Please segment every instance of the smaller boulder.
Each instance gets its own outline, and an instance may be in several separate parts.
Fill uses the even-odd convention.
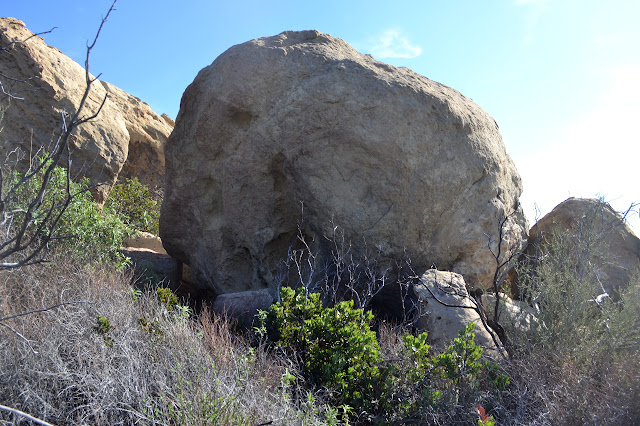
[[[444,349],[468,323],[476,324],[474,331],[476,336],[475,342],[484,349],[486,355],[495,359],[505,354],[504,348],[497,346],[495,342],[499,342],[497,336],[492,336],[491,332],[483,324],[479,310],[467,291],[463,276],[456,273],[431,269],[422,275],[418,284],[413,287],[418,300],[420,315],[415,326],[421,331],[428,331],[431,345],[438,349]]]
[[[167,254],[163,246],[160,238],[150,233],[146,232],[139,232],[134,235],[126,239],[122,245],[126,248],[141,248],[151,250],[155,252],[163,254]]]
[[[251,326],[258,311],[267,308],[272,304],[274,300],[271,294],[266,290],[253,290],[241,292],[222,294],[217,297],[213,305],[213,312],[221,315],[225,315],[229,318],[237,321],[239,325],[249,327]]]
[[[606,203],[597,199],[584,199],[571,197],[560,204],[536,223],[529,232],[529,243],[525,253],[530,260],[535,257],[542,258],[547,250],[546,244],[554,233],[569,233],[569,240],[574,247],[573,251],[577,253],[572,260],[579,261],[575,256],[584,256],[587,251],[594,257],[593,262],[600,288],[594,289],[595,294],[606,293],[615,299],[625,289],[631,279],[640,269],[640,240],[623,220],[621,216]],[[581,240],[583,247],[577,247]]]

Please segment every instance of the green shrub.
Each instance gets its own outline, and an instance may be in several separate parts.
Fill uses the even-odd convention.
[[[98,316],[96,319],[96,324],[93,329],[96,333],[102,337],[106,345],[109,347],[113,346],[113,338],[109,335],[114,328],[106,317],[102,316]]]
[[[174,294],[170,288],[162,287],[158,287],[156,291],[157,296],[161,303],[169,310],[173,309],[177,305],[179,301],[178,297]]]
[[[306,294],[303,289],[282,288],[280,295],[282,300],[260,314],[262,325],[257,334],[265,335],[294,359],[298,359],[305,381],[317,389],[326,388],[332,392],[331,405],[352,411],[353,419],[383,420],[411,418],[425,419],[424,413],[438,416],[441,411],[449,411],[452,405],[472,412],[478,404],[478,391],[501,391],[509,386],[509,378],[499,372],[499,367],[494,363],[481,361],[483,350],[475,342],[474,323],[465,327],[444,353],[432,355],[427,341],[428,333],[422,333],[416,336],[409,334],[402,336],[403,349],[390,360],[383,360],[376,334],[371,329],[372,313],[353,308],[353,301],[343,301],[332,307],[323,307],[318,293]]]
[[[122,221],[135,230],[149,232],[155,235],[159,234],[159,221],[161,204],[159,198],[152,193],[148,187],[139,182],[138,177],[131,179],[127,179],[122,182],[114,185],[104,207],[119,217]]]
[[[475,344],[474,323],[470,323],[462,330],[445,352],[434,357],[432,361],[438,376],[447,379],[445,387],[448,394],[448,400],[457,403],[460,393],[469,393],[478,387],[478,380],[485,366],[480,360],[483,352],[482,348]]]
[[[535,259],[531,259],[519,267],[518,276],[519,284],[539,308],[538,321],[534,323],[533,332],[526,337],[547,350],[567,355],[588,363],[594,357],[629,343],[628,335],[638,336],[639,324],[633,320],[640,311],[638,299],[640,280],[632,280],[620,295],[607,295],[603,287],[601,270],[606,264],[617,261],[610,258],[609,250],[603,238],[606,232],[614,226],[621,226],[622,224],[604,222],[602,210],[609,207],[604,203],[600,203],[586,211],[574,228],[568,230],[557,228],[545,236],[539,247],[540,255]],[[635,349],[640,348],[640,343],[636,337]]]
[[[300,359],[303,373],[307,381],[316,388],[326,388],[332,391],[332,400],[335,406],[350,406],[356,413],[380,411],[391,391],[390,370],[380,367],[382,358],[376,336],[370,326],[373,316],[371,312],[364,312],[360,309],[353,309],[353,301],[343,301],[330,308],[323,308],[319,293],[305,294],[302,288],[296,291],[283,287],[280,293],[281,301],[273,305],[264,316],[264,328],[274,342],[295,357]]]
[[[474,324],[470,322],[458,335],[443,353],[430,355],[426,332],[417,336],[403,335],[405,367],[397,375],[400,380],[396,385],[397,390],[404,389],[404,400],[397,408],[402,417],[419,417],[426,412],[436,417],[442,411],[450,411],[451,407],[458,407],[469,410],[477,405],[480,388],[490,391],[505,390],[509,385],[509,377],[500,373],[498,365],[488,361],[480,361],[484,350],[475,343]]]
[[[55,239],[51,242],[52,246],[74,255],[81,261],[113,262],[119,268],[126,264],[126,259],[118,250],[125,238],[133,232],[130,227],[108,208],[101,208],[94,200],[89,189],[89,183],[86,179],[79,183],[71,181],[68,189],[73,198],[66,210],[57,223],[55,229],[43,229],[42,233],[53,232]],[[58,206],[63,203],[67,197],[67,182],[66,169],[57,166],[52,175],[46,192],[41,213],[45,213],[52,206]],[[20,187],[20,191],[18,205],[13,208],[23,208],[36,197],[42,181],[43,176],[35,176]],[[22,176],[16,173],[12,178],[16,181]],[[15,219],[20,220],[20,212]]]
[[[160,287],[156,289],[156,295],[163,306],[165,310],[165,315],[170,313],[174,319],[188,320],[193,312],[191,308],[188,306],[180,304],[180,301],[177,295],[175,295],[171,289],[166,287]]]

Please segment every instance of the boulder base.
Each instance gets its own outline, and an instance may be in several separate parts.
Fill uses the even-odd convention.
[[[268,308],[272,304],[274,300],[271,294],[265,290],[255,290],[242,292],[225,294],[218,296],[214,302],[212,309],[214,313],[221,315],[225,315],[229,318],[238,321],[238,325],[250,327],[254,321],[255,317],[259,310],[263,310]]]

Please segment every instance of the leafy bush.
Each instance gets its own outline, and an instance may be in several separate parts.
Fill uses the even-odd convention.
[[[131,228],[139,231],[143,231],[158,235],[159,229],[159,221],[161,204],[158,196],[154,195],[148,187],[139,182],[138,177],[131,179],[126,179],[122,183],[118,183],[113,186],[109,197],[105,203],[105,208],[117,215],[125,223]]]
[[[113,262],[119,267],[126,265],[126,259],[118,250],[125,238],[134,231],[116,214],[108,208],[101,208],[93,199],[86,179],[79,183],[71,181],[67,182],[66,169],[57,166],[54,170],[49,183],[49,187],[44,196],[44,205],[52,208],[64,202],[67,197],[67,191],[74,197],[56,225],[56,230],[44,229],[39,232],[54,232],[56,236],[52,246],[73,254],[81,261]],[[21,187],[16,209],[24,208],[38,193],[43,176],[36,176]],[[11,177],[17,181],[22,176],[16,173]]]
[[[439,354],[429,354],[430,348],[427,342],[427,333],[421,333],[417,337],[409,334],[402,337],[404,345],[403,352],[404,363],[400,365],[397,375],[398,381],[394,387],[405,395],[397,408],[397,413],[403,418],[420,418],[425,421],[448,416],[450,421],[459,420],[476,408],[481,395],[480,391],[491,392],[501,392],[509,386],[509,377],[499,371],[499,366],[493,362],[481,360],[483,349],[476,344],[474,330],[475,324],[471,323],[462,330],[445,351]]]
[[[332,392],[331,404],[352,409],[352,420],[373,419],[385,420],[409,418],[426,420],[424,413],[438,414],[460,406],[473,413],[478,402],[478,389],[501,391],[508,387],[510,378],[500,373],[497,364],[481,361],[483,350],[475,343],[474,324],[466,326],[444,353],[431,355],[426,332],[416,336],[409,334],[402,336],[403,347],[400,353],[395,353],[392,360],[384,360],[375,334],[371,329],[372,313],[353,308],[353,301],[343,301],[332,307],[323,307],[318,293],[306,294],[302,288],[295,291],[289,288],[281,288],[281,301],[261,313],[262,325],[259,334],[265,335],[293,358],[299,360],[305,380],[316,389],[326,388]]]
[[[379,411],[391,391],[390,370],[378,366],[382,360],[375,333],[371,329],[372,313],[353,308],[353,301],[343,301],[330,308],[323,308],[319,293],[305,294],[303,289],[294,290],[286,287],[280,291],[281,301],[273,305],[263,317],[264,330],[269,333],[272,341],[295,357],[300,359],[303,373],[308,381],[317,388],[326,388],[332,391],[332,399],[335,405],[342,406],[348,405],[357,413],[364,412]]]
[[[54,246],[72,253],[82,261],[114,262],[118,268],[126,265],[126,260],[119,250],[125,238],[137,230],[150,232],[157,235],[160,210],[160,204],[147,187],[134,178],[113,186],[110,196],[102,207],[94,201],[89,188],[89,183],[86,179],[80,182],[69,182],[69,193],[73,195],[72,201],[56,225],[55,233],[57,237]],[[67,187],[66,170],[61,167],[56,167],[45,195],[44,206],[56,206],[63,202],[67,195]],[[37,176],[21,188],[20,201],[23,205],[14,206],[19,209],[27,205],[36,195],[42,180],[42,176]],[[17,181],[22,176],[15,172],[12,178]],[[54,231],[46,229],[41,232]]]

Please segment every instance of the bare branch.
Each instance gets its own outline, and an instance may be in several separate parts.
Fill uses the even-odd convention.
[[[59,307],[67,305],[76,304],[87,304],[92,302],[80,301],[73,301],[71,302],[64,302],[45,308],[24,312],[17,314],[11,315],[6,317],[0,318],[0,322],[3,322],[7,320],[16,318],[36,313],[42,312],[46,312]]]
[[[29,340],[26,338],[20,333],[8,325],[0,321],[0,326],[2,326],[8,329],[20,338],[27,344],[34,355],[38,353],[32,346]]]
[[[0,51],[5,51],[9,49],[11,47],[18,44],[23,44],[35,37],[38,37],[42,35],[52,33],[58,27],[52,27],[50,30],[36,33],[33,34],[24,40],[20,40],[12,41],[3,46],[0,46]]]
[[[0,410],[8,412],[25,418],[37,424],[45,426],[55,426],[45,421],[39,419],[19,410],[7,406],[1,405],[0,406]]]

